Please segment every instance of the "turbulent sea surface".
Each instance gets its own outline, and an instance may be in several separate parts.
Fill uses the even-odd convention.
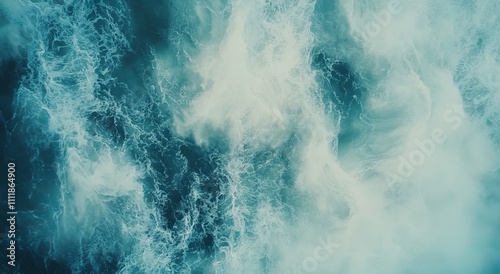
[[[500,274],[500,0],[417,0],[150,0],[5,0],[0,3],[0,83],[1,223],[7,229],[7,162],[16,164],[16,266],[5,263],[9,238],[1,236],[2,273],[156,273],[285,274],[289,273],[356,274],[378,273],[391,274]]]

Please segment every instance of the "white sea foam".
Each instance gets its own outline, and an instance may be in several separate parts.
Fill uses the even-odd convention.
[[[491,244],[498,226],[499,75],[498,2],[487,0],[470,4],[453,1],[314,1],[310,0],[234,1],[172,1],[167,35],[168,47],[145,46],[148,60],[136,61],[145,72],[133,82],[146,82],[148,87],[133,90],[122,82],[118,68],[134,78],[136,71],[121,67],[126,54],[131,54],[130,15],[124,3],[94,5],[91,1],[51,3],[23,1],[24,8],[2,4],[11,21],[0,30],[10,33],[9,47],[22,46],[16,35],[24,31],[32,34],[24,46],[28,70],[16,94],[16,113],[25,120],[27,140],[36,149],[56,146],[57,178],[52,178],[57,198],[52,216],[56,224],[48,256],[69,266],[74,272],[113,271],[121,273],[342,273],[493,273],[498,243]],[[325,64],[315,64],[322,57]]]

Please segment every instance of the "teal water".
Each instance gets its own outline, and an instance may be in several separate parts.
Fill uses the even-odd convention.
[[[362,0],[148,1],[91,0],[37,1],[19,0],[0,3],[1,121],[0,135],[2,162],[16,161],[18,206],[17,271],[21,273],[381,273],[500,273],[500,243],[497,236],[500,225],[500,122],[500,22],[498,1],[366,1]],[[3,264],[6,273],[15,273],[11,267]]]

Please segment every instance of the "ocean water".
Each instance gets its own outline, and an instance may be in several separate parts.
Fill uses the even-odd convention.
[[[7,162],[16,163],[16,266],[1,262],[4,273],[160,273],[281,274],[304,273],[341,274],[500,273],[500,0],[459,1],[355,0],[151,0],[52,0],[7,0],[0,2],[0,93],[2,177],[7,179]],[[7,184],[1,184],[1,215],[6,216]],[[4,236],[1,243],[4,259],[9,240]]]

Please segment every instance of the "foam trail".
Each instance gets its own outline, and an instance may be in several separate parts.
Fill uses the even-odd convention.
[[[199,145],[209,145],[213,138],[222,138],[229,143],[225,172],[228,173],[228,205],[225,213],[229,227],[229,240],[224,237],[220,245],[229,245],[221,249],[223,270],[231,272],[279,272],[287,270],[285,263],[300,255],[282,251],[299,249],[306,245],[311,238],[325,233],[321,227],[335,220],[346,217],[349,209],[341,194],[345,186],[341,179],[352,180],[340,168],[334,156],[333,137],[338,130],[330,124],[333,119],[322,113],[314,72],[310,67],[313,35],[310,29],[314,3],[306,1],[273,4],[261,2],[246,3],[236,1],[231,4],[231,14],[228,19],[226,32],[219,47],[207,46],[195,57],[196,71],[201,77],[202,92],[192,100],[188,110],[175,120],[177,131],[183,135],[191,134]],[[279,197],[279,188],[290,188],[280,175],[274,176],[271,170],[254,165],[256,160],[274,164],[280,173],[290,168],[296,174],[295,185],[285,195],[297,196],[291,200],[287,197]],[[293,163],[289,164],[272,158],[280,154]],[[310,224],[295,227],[294,222]],[[261,154],[265,150],[277,151],[269,154]],[[309,234],[296,237],[301,230]],[[321,215],[312,219],[309,215],[313,213]],[[304,208],[296,207],[302,203]]]

